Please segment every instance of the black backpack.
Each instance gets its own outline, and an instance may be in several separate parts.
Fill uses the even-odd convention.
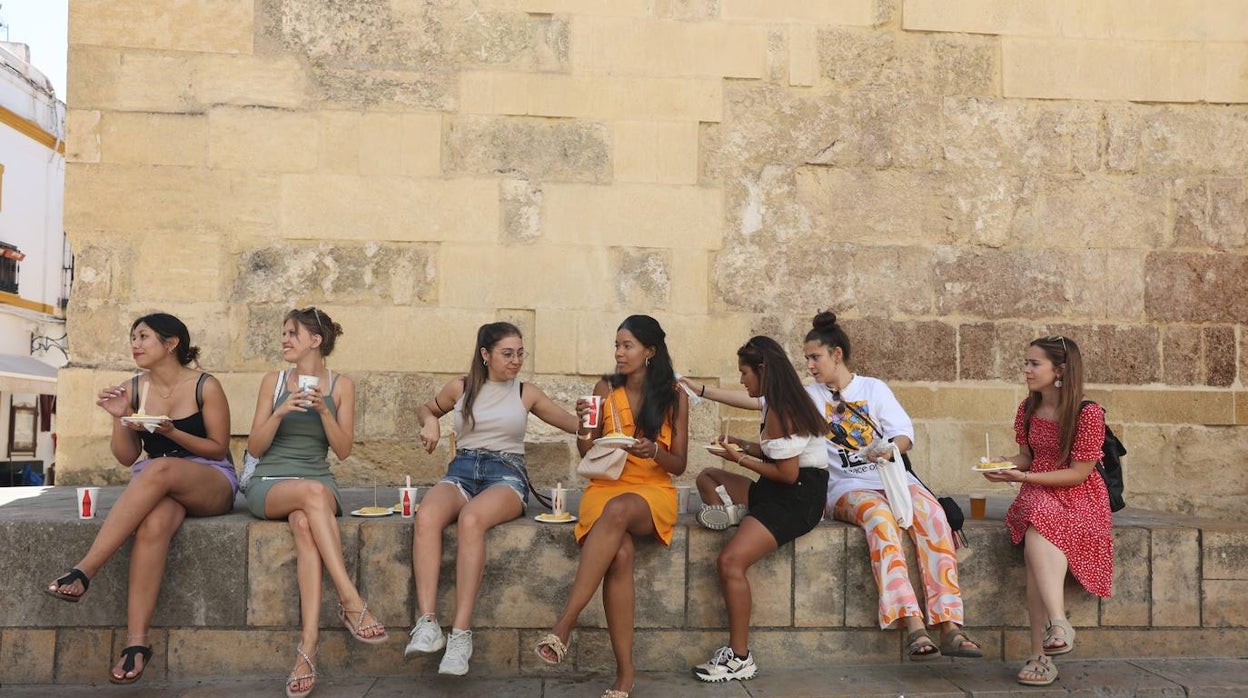
[[[1107,487],[1111,512],[1119,511],[1126,506],[1123,495],[1124,485],[1122,466],[1122,458],[1128,451],[1106,422],[1101,461],[1096,466]],[[1081,410],[1094,402],[1085,400],[1081,404]]]
[[[1111,512],[1117,512],[1126,506],[1123,495],[1124,485],[1121,457],[1127,454],[1126,448],[1106,423],[1101,460],[1095,465],[1096,469],[1106,484]],[[1080,412],[1089,405],[1097,403],[1090,400],[1083,400],[1080,406]],[[1029,441],[1029,421],[1025,426]]]

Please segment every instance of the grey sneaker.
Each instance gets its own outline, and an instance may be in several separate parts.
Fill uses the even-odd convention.
[[[439,666],[439,673],[444,674],[462,676],[469,672],[469,661],[473,651],[472,630],[453,631],[449,634],[444,655]]]
[[[696,514],[696,519],[702,526],[711,530],[724,530],[732,526],[738,525],[744,517],[746,509],[742,504],[733,504],[728,506],[720,505],[706,505]]]
[[[757,669],[751,653],[743,658],[738,658],[730,647],[721,647],[708,662],[696,666],[693,671],[695,677],[705,682],[725,682],[733,680],[748,680],[756,675]]]
[[[404,656],[409,657],[416,653],[432,653],[441,650],[446,644],[445,638],[433,614],[426,614],[419,619],[409,634],[411,638],[404,651]]]

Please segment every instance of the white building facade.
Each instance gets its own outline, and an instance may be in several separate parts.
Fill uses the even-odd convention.
[[[26,45],[0,42],[0,486],[36,483],[54,461],[56,369],[68,362],[64,314],[72,276],[72,259],[63,229],[65,165],[65,105],[56,96],[48,79],[32,66]]]

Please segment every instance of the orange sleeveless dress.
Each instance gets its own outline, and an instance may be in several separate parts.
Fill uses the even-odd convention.
[[[645,459],[629,454],[619,480],[591,480],[582,497],[574,534],[578,543],[582,542],[611,499],[623,494],[632,493],[641,496],[649,506],[657,537],[666,545],[670,544],[678,514],[677,493],[670,474],[661,468],[654,459]],[[617,431],[632,435],[635,430],[633,416],[623,387],[618,387],[609,395],[608,401],[614,403],[614,411],[605,404],[603,410],[604,433]],[[670,420],[664,420],[657,442],[665,448],[670,448],[672,441],[672,425]],[[613,423],[613,414],[619,417],[619,427]]]

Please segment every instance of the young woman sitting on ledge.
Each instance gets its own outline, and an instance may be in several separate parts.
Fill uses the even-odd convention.
[[[373,617],[347,572],[337,519],[341,512],[339,492],[326,457],[331,448],[340,460],[349,457],[354,439],[355,384],[349,377],[329,371],[325,361],[342,332],[341,326],[315,307],[288,312],[282,330],[282,357],[292,365],[292,370],[268,373],[261,383],[247,451],[260,459],[245,489],[247,505],[254,516],[264,519],[286,519],[294,537],[302,627],[295,668],[288,679],[286,691],[290,698],[305,696],[311,692],[318,674],[313,661],[318,643],[323,570],[328,573],[339,598],[338,618],[357,641],[376,645],[389,639],[385,628]]]
[[[145,372],[120,385],[102,390],[96,403],[112,416],[111,451],[119,463],[131,466],[132,478],[105,519],[87,554],[70,571],[45,589],[50,596],[77,603],[88,590],[90,579],[132,534],[134,539],[130,554],[127,613],[127,646],[108,676],[111,683],[132,683],[141,677],[152,654],[147,637],[159,594],[171,539],[187,516],[199,517],[226,514],[232,509],[238,482],[229,454],[230,412],[224,391],[216,379],[197,368],[198,347],[192,346],[186,326],[177,318],[164,312],[139,317],[132,325],[130,347],[136,365]],[[141,422],[123,419],[141,411],[164,419]]]

